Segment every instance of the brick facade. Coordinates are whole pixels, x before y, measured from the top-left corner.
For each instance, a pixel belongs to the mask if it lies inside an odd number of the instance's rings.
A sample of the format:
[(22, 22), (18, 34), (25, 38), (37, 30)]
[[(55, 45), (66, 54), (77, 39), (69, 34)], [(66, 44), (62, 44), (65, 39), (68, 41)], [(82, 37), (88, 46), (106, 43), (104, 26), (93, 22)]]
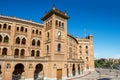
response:
[(81, 38), (75, 38), (69, 34), (67, 32), (67, 19), (69, 19), (69, 18), (66, 13), (62, 12), (58, 10), (54, 7), (46, 14), (42, 17), (43, 23), (43, 24), (38, 23), (30, 21), (17, 18), (16, 17), (0, 16), (0, 75), (2, 79), (3, 80), (12, 80), (16, 78), (18, 79), (35, 80), (40, 78), (44, 78), (46, 80), (64, 80), (68, 77), (79, 75), (85, 71), (90, 70), (94, 70), (94, 53), (93, 40), (93, 36), (91, 35), (87, 36), (89, 37)]

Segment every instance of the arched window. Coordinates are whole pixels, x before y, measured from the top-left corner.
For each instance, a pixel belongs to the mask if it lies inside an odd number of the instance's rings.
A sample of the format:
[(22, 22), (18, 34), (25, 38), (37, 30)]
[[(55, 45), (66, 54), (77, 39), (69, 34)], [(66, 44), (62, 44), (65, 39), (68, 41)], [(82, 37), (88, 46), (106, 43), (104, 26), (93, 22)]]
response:
[(32, 57), (35, 56), (35, 51), (33, 50), (32, 49), (31, 54)]
[(9, 42), (9, 38), (10, 37), (6, 36), (4, 38), (4, 43), (8, 43)]
[(11, 30), (11, 26), (9, 24), (8, 29)]
[(1, 53), (1, 47), (0, 49), (0, 55)]
[(86, 51), (86, 55), (88, 55), (88, 51)]
[(24, 31), (24, 27), (21, 27), (21, 31), (23, 32)]
[(0, 23), (0, 28), (1, 30), (2, 26)]
[(19, 27), (17, 27), (16, 30), (19, 31)]
[(56, 26), (58, 26), (58, 20), (56, 20)]
[(27, 28), (25, 28), (25, 32), (27, 32)]
[(49, 31), (47, 34), (47, 38), (49, 41)]
[(82, 47), (83, 46), (79, 46), (80, 50)]
[(49, 52), (49, 46), (47, 44), (47, 55)]
[(32, 30), (33, 35), (34, 34), (34, 30)]
[(16, 39), (16, 44), (20, 44), (20, 38), (18, 36)]
[(7, 28), (7, 24), (4, 24), (3, 27), (3, 29), (6, 29)]
[(19, 56), (19, 49), (15, 49), (15, 51), (14, 56), (17, 57)]
[(86, 49), (88, 49), (88, 46), (86, 46)]
[(39, 57), (40, 55), (40, 51), (37, 51), (36, 53), (36, 57)]
[(37, 44), (37, 46), (40, 46), (40, 41), (38, 39)]
[(58, 44), (58, 48), (57, 49), (59, 53), (61, 50), (61, 44)]
[(36, 34), (38, 34), (38, 30), (36, 30)]
[(0, 34), (0, 42), (2, 42), (2, 36)]
[(41, 31), (40, 30), (39, 35), (41, 35)]
[(64, 28), (64, 23), (62, 23), (62, 28)]
[(35, 46), (35, 39), (32, 40), (32, 45)]
[(52, 26), (52, 19), (50, 22), (50, 26)]
[(86, 57), (86, 61), (88, 61), (88, 57)]
[(23, 49), (21, 49), (21, 53), (20, 56), (23, 57), (24, 57), (25, 54), (25, 50)]
[(26, 39), (24, 37), (22, 40), (22, 44), (26, 44)]
[(61, 27), (61, 22), (59, 22), (59, 27)]
[(7, 48), (3, 48), (2, 53), (2, 55), (7, 55)]

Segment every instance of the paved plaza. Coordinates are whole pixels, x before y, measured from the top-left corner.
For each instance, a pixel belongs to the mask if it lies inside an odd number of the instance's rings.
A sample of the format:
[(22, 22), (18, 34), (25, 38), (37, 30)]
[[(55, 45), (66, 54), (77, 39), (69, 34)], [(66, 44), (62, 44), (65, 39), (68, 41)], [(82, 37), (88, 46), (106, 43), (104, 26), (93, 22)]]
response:
[(91, 72), (89, 72), (86, 74), (85, 75), (83, 74), (80, 76), (75, 77), (71, 79), (68, 80), (120, 80), (120, 70), (110, 69), (96, 69), (95, 71)]

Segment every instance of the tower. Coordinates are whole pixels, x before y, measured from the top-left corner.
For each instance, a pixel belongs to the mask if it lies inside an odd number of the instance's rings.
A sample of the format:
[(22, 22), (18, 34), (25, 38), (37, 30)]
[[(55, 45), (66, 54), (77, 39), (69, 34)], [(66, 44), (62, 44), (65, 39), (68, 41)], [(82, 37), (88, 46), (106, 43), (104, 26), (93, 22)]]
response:
[[(64, 70), (65, 68), (65, 66), (67, 62), (67, 19), (69, 18), (66, 13), (56, 9), (54, 6), (49, 12), (44, 15), (42, 19), (44, 22), (43, 21), (44, 27), (44, 35), (45, 33), (44, 40), (44, 50), (45, 56), (47, 56), (51, 62), (46, 65), (49, 65), (50, 67), (50, 69), (48, 73), (52, 72), (56, 72), (54, 73), (52, 73), (48, 75), (48, 77), (60, 79), (64, 78), (61, 76), (66, 76), (66, 70)], [(54, 75), (55, 74), (57, 75)]]

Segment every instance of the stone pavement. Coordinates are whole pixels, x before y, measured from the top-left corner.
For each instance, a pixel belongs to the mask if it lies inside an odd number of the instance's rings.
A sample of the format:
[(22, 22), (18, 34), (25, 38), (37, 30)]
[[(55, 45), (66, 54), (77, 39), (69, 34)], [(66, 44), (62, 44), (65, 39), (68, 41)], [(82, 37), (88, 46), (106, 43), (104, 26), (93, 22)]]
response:
[(107, 69), (96, 69), (96, 71), (90, 72), (88, 74), (88, 72), (85, 74), (84, 74), (67, 79), (69, 80), (120, 80), (120, 71), (118, 70), (111, 69), (113, 70)]

